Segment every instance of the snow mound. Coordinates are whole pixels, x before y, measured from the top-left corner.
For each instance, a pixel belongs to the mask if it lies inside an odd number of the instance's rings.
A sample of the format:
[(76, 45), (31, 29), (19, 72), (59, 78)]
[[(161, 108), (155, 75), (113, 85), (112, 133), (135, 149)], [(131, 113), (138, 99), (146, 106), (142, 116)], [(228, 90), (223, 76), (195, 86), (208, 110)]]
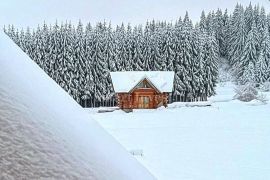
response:
[(212, 102), (210, 101), (199, 101), (195, 102), (175, 102), (171, 104), (168, 104), (168, 108), (174, 108), (189, 107), (200, 107), (211, 106), (212, 104)]
[(0, 176), (9, 179), (71, 179), (126, 180), (133, 179), (135, 180), (154, 179), (152, 175), (143, 167), (124, 149), (93, 120), (89, 116), (74, 100), (51, 79), (24, 53), (2, 32), (0, 32), (0, 153)]
[(256, 99), (252, 100), (248, 102), (243, 102), (248, 105), (253, 106), (265, 105), (266, 103)]

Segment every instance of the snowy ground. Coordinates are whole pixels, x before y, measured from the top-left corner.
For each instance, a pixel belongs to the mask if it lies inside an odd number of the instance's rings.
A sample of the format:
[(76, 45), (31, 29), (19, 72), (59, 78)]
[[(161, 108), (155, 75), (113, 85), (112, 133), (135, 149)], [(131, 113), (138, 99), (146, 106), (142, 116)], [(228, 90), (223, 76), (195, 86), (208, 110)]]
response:
[[(119, 110), (111, 113), (98, 113), (93, 109), (87, 110), (91, 115), (129, 151), (138, 150), (143, 152), (143, 156), (135, 156), (143, 164), (160, 180), (220, 180), (224, 179), (251, 180), (260, 180), (270, 179), (270, 104), (263, 105), (256, 101), (245, 103), (236, 100), (232, 100), (234, 86), (230, 83), (225, 83), (224, 86), (217, 87), (217, 95), (210, 99), (212, 106), (208, 107), (178, 107), (174, 105), (166, 109), (163, 108), (155, 110), (137, 110), (132, 113), (125, 113)], [(270, 94), (268, 94), (268, 99), (270, 98)]]

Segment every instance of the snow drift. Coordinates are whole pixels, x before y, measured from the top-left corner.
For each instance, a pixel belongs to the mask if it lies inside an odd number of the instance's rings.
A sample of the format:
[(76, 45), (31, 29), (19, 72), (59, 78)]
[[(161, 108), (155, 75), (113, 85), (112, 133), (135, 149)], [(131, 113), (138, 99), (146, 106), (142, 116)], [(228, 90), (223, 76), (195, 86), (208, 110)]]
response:
[(2, 32), (0, 32), (0, 153), (0, 176), (10, 179), (36, 179), (40, 178), (61, 179), (92, 179), (127, 180), (132, 179), (136, 180), (151, 179), (155, 178), (143, 167), (109, 135), (63, 90), (51, 79), (24, 53)]

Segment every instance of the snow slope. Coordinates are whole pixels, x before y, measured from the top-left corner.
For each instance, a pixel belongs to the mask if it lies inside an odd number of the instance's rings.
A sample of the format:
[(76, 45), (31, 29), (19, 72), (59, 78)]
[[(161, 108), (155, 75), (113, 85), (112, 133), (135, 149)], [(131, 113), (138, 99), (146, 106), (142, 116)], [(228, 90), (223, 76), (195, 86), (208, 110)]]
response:
[(2, 32), (0, 32), (0, 153), (0, 179), (40, 179), (44, 178), (55, 179), (82, 179), (115, 180), (135, 180), (154, 179), (154, 177), (134, 158), (127, 152), (91, 118), (80, 106), (51, 79), (24, 53)]
[[(132, 113), (126, 113), (119, 111), (108, 113), (98, 114), (89, 109), (89, 113), (123, 145), (130, 151), (142, 152), (143, 156), (138, 155), (134, 156), (139, 160), (160, 180), (263, 180), (270, 179), (270, 157), (269, 153), (270, 145), (270, 104), (263, 105), (255, 102), (245, 103), (233, 99), (234, 91), (233, 93), (234, 86), (230, 83), (224, 83), (224, 86), (219, 86), (217, 90), (217, 95), (210, 99), (211, 106), (207, 107), (192, 107), (180, 106), (181, 103), (169, 105), (169, 109), (162, 108), (155, 110), (136, 110)], [(268, 100), (270, 96), (268, 92)]]

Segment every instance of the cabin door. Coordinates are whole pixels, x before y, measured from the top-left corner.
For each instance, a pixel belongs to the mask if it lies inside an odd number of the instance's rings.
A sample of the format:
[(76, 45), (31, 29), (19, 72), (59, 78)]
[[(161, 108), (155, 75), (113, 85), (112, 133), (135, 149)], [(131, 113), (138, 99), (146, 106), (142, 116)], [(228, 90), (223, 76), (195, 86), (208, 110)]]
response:
[(149, 106), (150, 98), (147, 96), (140, 96), (139, 99), (139, 108), (145, 109), (149, 108)]

